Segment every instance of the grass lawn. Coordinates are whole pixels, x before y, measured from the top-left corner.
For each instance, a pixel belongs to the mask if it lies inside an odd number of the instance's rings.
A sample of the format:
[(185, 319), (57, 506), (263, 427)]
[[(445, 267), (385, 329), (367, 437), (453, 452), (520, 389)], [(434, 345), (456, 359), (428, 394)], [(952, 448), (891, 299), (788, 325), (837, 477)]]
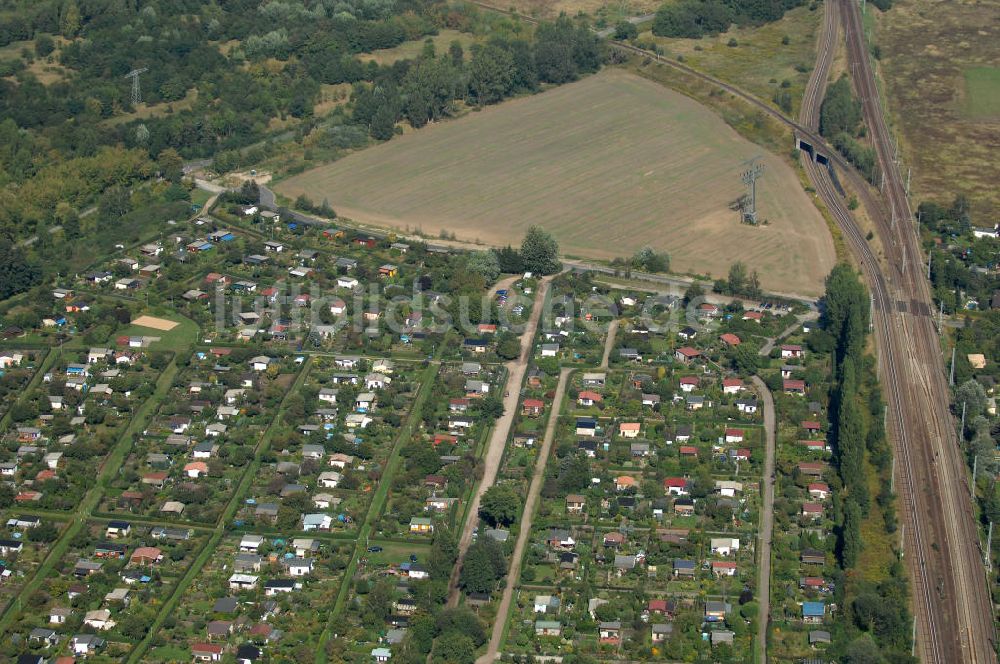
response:
[(191, 193), (191, 203), (200, 206), (198, 207), (203, 207), (213, 194), (203, 189), (195, 188)]
[[(304, 192), (314, 200), (328, 199), (343, 217), (386, 227), (418, 229), (436, 236), (444, 228), (464, 241), (479, 240), (490, 245), (518, 244), (528, 225), (541, 224), (554, 234), (564, 253), (601, 259), (628, 256), (644, 246), (671, 253), (674, 270), (724, 276), (738, 259), (759, 272), (765, 289), (818, 295), (836, 255), (824, 220), (798, 182), (795, 172), (779, 157), (740, 137), (720, 118), (686, 96), (619, 69), (609, 69), (583, 80), (421, 129), (285, 180), (276, 189), (291, 199)], [(747, 158), (762, 154), (766, 174), (758, 185), (758, 209), (768, 224), (756, 227), (741, 224), (729, 205), (744, 192), (738, 170)]]
[(168, 644), (156, 648), (149, 652), (152, 661), (159, 661), (163, 662), (172, 661), (188, 661), (191, 656), (191, 652), (189, 648), (183, 648), (177, 645)]
[[(380, 65), (390, 65), (400, 60), (417, 58), (423, 51), (426, 38), (405, 42), (393, 48), (377, 50), (372, 52), (358, 55), (358, 59), (363, 62), (373, 61)], [(438, 35), (429, 37), (434, 44), (436, 54), (440, 56), (447, 53), (452, 42), (457, 40), (462, 46), (465, 52), (465, 58), (469, 59), (469, 48), (476, 39), (472, 34), (446, 29), (440, 31)]]
[(966, 100), (966, 116), (974, 120), (995, 119), (1000, 118), (1000, 67), (973, 67), (965, 70)]
[(160, 341), (150, 344), (151, 350), (166, 350), (179, 351), (184, 350), (198, 341), (200, 329), (195, 322), (179, 314), (170, 313), (163, 316), (149, 311), (150, 315), (180, 323), (168, 332), (138, 325), (129, 325), (116, 331), (114, 336), (137, 336), (160, 337)]
[(410, 561), (410, 554), (416, 554), (420, 563), (426, 563), (431, 548), (429, 543), (404, 543), (371, 539), (368, 543), (368, 547), (379, 546), (383, 548), (381, 552), (364, 554), (372, 564), (397, 564)]

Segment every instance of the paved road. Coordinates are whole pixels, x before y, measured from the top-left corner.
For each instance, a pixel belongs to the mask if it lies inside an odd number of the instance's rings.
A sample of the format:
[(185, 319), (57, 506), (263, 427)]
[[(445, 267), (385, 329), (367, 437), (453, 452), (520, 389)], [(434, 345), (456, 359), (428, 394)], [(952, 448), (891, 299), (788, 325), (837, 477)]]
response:
[(459, 598), (458, 580), (465, 555), (472, 541), (474, 531), (479, 521), (478, 512), (480, 501), (484, 492), (494, 484), (500, 465), (507, 440), (516, 414), (520, 394), (540, 320), (549, 286), (554, 277), (550, 276), (542, 279), (539, 284), (530, 318), (520, 338), (521, 350), (519, 357), (506, 364), (508, 376), (506, 384), (507, 396), (503, 397), (504, 413), (495, 424), (483, 460), (483, 477), (472, 498), (467, 519), (459, 539), (459, 554), (449, 582), (449, 590), (448, 606), (456, 606)]
[(486, 653), (477, 659), (477, 664), (488, 664), (498, 659), (498, 653), (515, 588), (520, 578), (522, 562), (525, 548), (530, 537), (531, 528), (545, 474), (546, 467), (557, 428), (558, 420), (568, 381), (573, 368), (563, 368), (560, 373), (545, 432), (530, 484), (521, 519), (505, 587), (498, 607), (489, 644)]
[(762, 485), (762, 500), (758, 549), (758, 572), (757, 597), (760, 608), (755, 646), (758, 652), (757, 662), (766, 663), (767, 632), (770, 618), (770, 596), (771, 552), (773, 525), (773, 511), (775, 480), (775, 415), (773, 398), (765, 383), (757, 376), (753, 376), (752, 381), (762, 401), (764, 417), (765, 441), (765, 461)]
[(269, 210), (277, 210), (276, 199), (274, 192), (265, 186), (259, 184), (259, 202), (260, 206)]

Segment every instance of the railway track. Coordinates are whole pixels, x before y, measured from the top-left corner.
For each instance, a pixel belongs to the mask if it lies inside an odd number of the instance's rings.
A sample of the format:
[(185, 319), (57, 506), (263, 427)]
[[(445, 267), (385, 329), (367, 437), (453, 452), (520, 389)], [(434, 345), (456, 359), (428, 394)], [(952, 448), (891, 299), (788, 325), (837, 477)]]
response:
[[(861, 14), (856, 4), (845, 0), (834, 0), (842, 4), (842, 20), (847, 36), (848, 58), (884, 178), (884, 193), (889, 205), (889, 215), (879, 219), (886, 255), (899, 268), (894, 274), (901, 301), (909, 303), (907, 311), (898, 313), (901, 340), (908, 355), (902, 366), (907, 388), (906, 400), (899, 404), (901, 426), (908, 427), (905, 454), (916, 458), (905, 464), (918, 481), (926, 481), (919, 493), (911, 496), (915, 522), (922, 516), (928, 518), (929, 527), (911, 537), (920, 562), (911, 560), (911, 569), (918, 565), (923, 576), (935, 580), (936, 600), (918, 609), (921, 653), (927, 661), (984, 663), (996, 661), (992, 604), (983, 567), (965, 463), (949, 408), (949, 391), (940, 360), (940, 347), (930, 314), (932, 302), (929, 284), (923, 275), (922, 251), (908, 197), (898, 166), (896, 148), (882, 112), (877, 85), (865, 41)], [(934, 540), (927, 541), (923, 533), (932, 533)]]
[[(872, 294), (873, 304), (871, 315), (880, 352), (881, 379), (892, 402), (893, 420), (889, 432), (897, 442), (896, 451), (900, 470), (899, 493), (902, 498), (904, 515), (916, 513), (912, 500), (917, 483), (912, 473), (899, 388), (895, 390), (889, 386), (901, 384), (896, 369), (896, 359), (899, 355), (891, 321), (891, 313), (894, 307), (884, 277), (878, 267), (878, 263), (867, 241), (844, 205), (842, 198), (835, 188), (827, 170), (814, 162), (808, 161), (805, 169), (808, 177), (840, 227), (855, 255), (859, 257), (863, 272)], [(935, 605), (926, 567), (918, 566), (910, 571), (916, 605), (925, 609), (921, 613), (929, 626), (928, 633), (935, 636), (930, 643), (931, 658), (924, 661), (943, 661), (936, 637), (937, 631), (932, 612), (926, 613), (926, 607)], [(921, 519), (905, 519), (909, 525), (912, 539), (923, 540)]]
[[(896, 451), (898, 488), (906, 532), (905, 551), (913, 589), (913, 601), (921, 659), (928, 662), (985, 664), (996, 661), (992, 606), (978, 547), (978, 538), (965, 467), (948, 404), (949, 392), (944, 374), (937, 334), (932, 325), (930, 288), (923, 275), (919, 238), (913, 229), (913, 217), (895, 159), (895, 147), (882, 116), (875, 79), (868, 56), (859, 9), (853, 0), (826, 0), (827, 12), (817, 54), (817, 64), (806, 90), (798, 122), (745, 91), (681, 63), (621, 42), (611, 42), (613, 47), (647, 58), (724, 90), (785, 125), (824, 154), (852, 188), (874, 222), (885, 254), (881, 265), (844, 203), (829, 170), (810, 160), (803, 160), (806, 174), (845, 235), (873, 295), (872, 322), (879, 351), (880, 378), (887, 397), (887, 429)], [(844, 24), (848, 56), (884, 177), (884, 198), (818, 134), (819, 113), (836, 44), (836, 18)], [(534, 22), (532, 18), (474, 0), (479, 6)]]
[[(921, 519), (912, 517), (918, 513), (913, 502), (914, 490), (917, 485), (913, 474), (899, 388), (900, 382), (896, 372), (898, 352), (891, 322), (893, 307), (885, 278), (869, 245), (835, 189), (828, 172), (810, 159), (806, 166), (807, 175), (845, 235), (853, 251), (859, 258), (872, 295), (872, 321), (880, 351), (880, 372), (883, 384), (892, 403), (893, 421), (889, 432), (897, 443), (895, 447), (900, 469), (899, 493), (903, 504), (904, 519), (910, 526), (911, 537), (919, 541), (923, 539)], [(838, 39), (838, 29), (841, 16), (841, 3), (836, 0), (826, 3), (822, 28), (817, 49), (817, 61), (806, 87), (800, 112), (800, 122), (812, 130), (818, 130), (820, 108), (828, 82), (830, 67)], [(922, 565), (910, 566), (915, 609), (927, 627), (928, 638), (922, 641), (924, 661), (942, 661), (942, 652), (933, 613), (933, 597), (926, 567)]]

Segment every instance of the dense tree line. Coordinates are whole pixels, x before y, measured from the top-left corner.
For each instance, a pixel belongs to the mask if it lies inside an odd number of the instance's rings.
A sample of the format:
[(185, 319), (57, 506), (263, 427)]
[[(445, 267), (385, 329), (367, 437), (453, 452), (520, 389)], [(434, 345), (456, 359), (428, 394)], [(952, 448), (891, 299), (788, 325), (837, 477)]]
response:
[[(870, 504), (865, 467), (865, 427), (860, 400), (862, 380), (864, 342), (868, 331), (869, 299), (866, 291), (853, 270), (845, 265), (838, 265), (827, 279), (822, 326), (833, 341), (835, 374), (835, 387), (831, 402), (833, 445), (838, 472), (846, 490), (845, 503), (855, 505), (862, 514), (867, 514)], [(860, 549), (854, 545), (855, 539), (860, 545), (860, 519), (845, 519), (841, 541), (841, 556), (844, 567), (853, 567)], [(851, 507), (845, 507), (845, 515), (850, 513)]]
[(757, 25), (778, 20), (789, 10), (804, 4), (803, 0), (681, 0), (678, 2), (665, 4), (660, 7), (653, 22), (652, 31), (654, 35), (669, 37), (690, 38), (700, 38), (704, 36), (712, 36), (727, 31), (732, 24), (740, 26)]
[[(856, 567), (863, 552), (862, 523), (869, 515), (872, 505), (868, 481), (870, 463), (878, 474), (882, 488), (877, 498), (887, 533), (896, 531), (895, 501), (890, 489), (891, 453), (882, 421), (884, 408), (872, 358), (864, 353), (870, 315), (868, 294), (854, 270), (846, 265), (838, 265), (827, 279), (821, 327), (812, 341), (832, 350), (834, 363), (834, 384), (831, 397), (831, 441), (841, 489), (834, 498), (839, 561), (845, 573)], [(896, 560), (889, 571), (889, 578), (876, 583), (858, 575), (857, 580), (845, 587), (838, 583), (837, 602), (848, 606), (846, 633), (834, 646), (842, 662), (908, 661), (910, 617), (907, 608), (908, 589), (902, 565)]]
[(744, 263), (739, 261), (731, 265), (726, 279), (717, 279), (712, 286), (714, 291), (720, 293), (751, 298), (757, 298), (763, 295), (759, 275), (756, 270), (750, 271)]
[(622, 268), (625, 274), (627, 279), (633, 270), (642, 271), (652, 273), (665, 272), (669, 272), (670, 262), (670, 255), (666, 252), (658, 252), (647, 245), (628, 258), (616, 258), (611, 261), (611, 265), (617, 269)]
[(356, 82), (352, 96), (352, 121), (367, 128), (373, 138), (386, 141), (393, 136), (396, 123), (404, 119), (415, 127), (449, 116), (460, 99), (478, 105), (497, 103), (512, 95), (535, 92), (541, 83), (559, 84), (568, 82), (599, 68), (603, 57), (598, 38), (584, 26), (576, 24), (566, 17), (561, 17), (554, 22), (539, 24), (532, 38), (494, 38), (486, 44), (473, 46), (470, 59), (466, 62), (462, 48), (457, 42), (446, 53), (438, 55), (430, 43), (418, 59), (397, 64), (381, 71), (369, 82)]

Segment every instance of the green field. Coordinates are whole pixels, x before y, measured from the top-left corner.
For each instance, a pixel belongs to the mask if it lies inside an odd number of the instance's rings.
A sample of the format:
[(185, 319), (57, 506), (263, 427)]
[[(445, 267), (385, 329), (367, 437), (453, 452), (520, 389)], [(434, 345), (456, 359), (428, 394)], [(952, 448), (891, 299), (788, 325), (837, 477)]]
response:
[(976, 67), (965, 70), (966, 108), (966, 116), (975, 120), (1000, 119), (1000, 67)]
[(165, 315), (149, 313), (151, 315), (180, 323), (179, 325), (168, 331), (164, 331), (137, 325), (130, 325), (115, 331), (115, 336), (137, 336), (160, 337), (160, 341), (150, 344), (150, 350), (166, 350), (177, 351), (184, 350), (198, 341), (199, 333), (199, 327), (194, 321), (175, 313)]
[(367, 546), (382, 546), (382, 552), (366, 552), (362, 555), (375, 564), (399, 564), (405, 562), (409, 562), (411, 554), (417, 556), (419, 562), (426, 563), (430, 550), (430, 544), (418, 542), (412, 543), (406, 543), (383, 540), (371, 539)]
[[(740, 137), (716, 115), (694, 101), (646, 79), (618, 70), (608, 70), (587, 79), (428, 127), (288, 179), (276, 188), (291, 199), (303, 193), (315, 200), (327, 199), (340, 214), (356, 221), (435, 235), (446, 229), (459, 239), (495, 245), (518, 244), (527, 226), (539, 223), (555, 234), (565, 254), (604, 259), (629, 255), (646, 245), (670, 252), (676, 270), (722, 277), (737, 259), (760, 272), (765, 289), (817, 295), (834, 260), (833, 244), (823, 220), (791, 169), (779, 158)], [(758, 227), (743, 226), (729, 206), (745, 189), (739, 178), (742, 163), (761, 154), (767, 172), (758, 186), (760, 214), (769, 224)]]

